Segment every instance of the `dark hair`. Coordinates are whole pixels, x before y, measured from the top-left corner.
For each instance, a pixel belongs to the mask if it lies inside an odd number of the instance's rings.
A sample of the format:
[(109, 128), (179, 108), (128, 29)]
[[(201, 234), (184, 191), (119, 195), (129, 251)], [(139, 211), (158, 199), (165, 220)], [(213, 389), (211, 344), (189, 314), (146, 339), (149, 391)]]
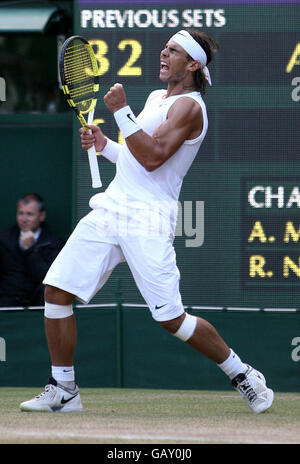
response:
[[(210, 36), (204, 32), (200, 32), (196, 30), (188, 30), (187, 31), (201, 46), (204, 50), (207, 56), (207, 65), (212, 61), (214, 54), (219, 50), (219, 46), (215, 40)], [(196, 87), (203, 95), (206, 89), (207, 81), (204, 74), (202, 69), (198, 69), (194, 74), (194, 79)]]
[(17, 203), (20, 204), (18, 203), (22, 202), (26, 204), (32, 201), (36, 201), (38, 204), (39, 210), (40, 212), (45, 211), (45, 204), (43, 199), (39, 194), (32, 192), (33, 193), (28, 193), (23, 196), (20, 198), (19, 199)]

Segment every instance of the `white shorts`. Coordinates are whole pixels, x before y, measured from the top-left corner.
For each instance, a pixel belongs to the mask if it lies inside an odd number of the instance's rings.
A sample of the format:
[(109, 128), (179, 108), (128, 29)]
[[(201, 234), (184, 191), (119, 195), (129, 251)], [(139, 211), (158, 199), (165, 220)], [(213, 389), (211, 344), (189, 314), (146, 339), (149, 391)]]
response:
[(92, 211), (81, 219), (46, 275), (43, 283), (59, 288), (73, 294), (84, 303), (88, 303), (107, 281), (113, 270), (120, 262), (127, 261), (137, 286), (150, 309), (155, 320), (160, 321), (167, 321), (180, 316), (184, 311), (179, 290), (180, 274), (176, 264), (176, 257), (171, 238), (167, 235), (151, 234), (118, 234), (115, 228), (111, 230), (111, 212), (108, 221), (105, 208), (100, 208)]

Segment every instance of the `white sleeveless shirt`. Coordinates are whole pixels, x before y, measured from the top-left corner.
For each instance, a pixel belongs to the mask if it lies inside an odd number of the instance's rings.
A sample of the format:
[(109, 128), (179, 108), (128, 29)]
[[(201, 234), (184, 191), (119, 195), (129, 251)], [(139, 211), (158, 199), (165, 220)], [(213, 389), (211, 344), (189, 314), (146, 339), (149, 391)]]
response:
[(165, 99), (166, 89), (152, 91), (147, 100), (144, 108), (137, 117), (137, 121), (142, 129), (151, 136), (156, 128), (167, 119), (168, 111), (175, 101), (182, 97), (189, 97), (195, 100), (201, 106), (203, 118), (203, 128), (201, 133), (197, 138), (185, 140), (181, 147), (166, 161), (158, 168), (150, 172), (145, 169), (135, 158), (131, 153), (125, 141), (119, 154), (116, 165), (116, 175), (104, 193), (97, 194), (92, 197), (90, 201), (90, 205), (93, 209), (103, 206), (104, 196), (111, 198), (114, 202), (119, 203), (122, 199), (126, 201), (127, 205), (133, 203), (137, 208), (137, 204), (150, 206), (154, 203), (157, 208), (157, 204), (177, 203), (179, 197), (183, 179), (194, 160), (199, 150), (201, 144), (206, 134), (208, 126), (206, 107), (200, 93), (196, 91), (190, 93), (171, 96)]

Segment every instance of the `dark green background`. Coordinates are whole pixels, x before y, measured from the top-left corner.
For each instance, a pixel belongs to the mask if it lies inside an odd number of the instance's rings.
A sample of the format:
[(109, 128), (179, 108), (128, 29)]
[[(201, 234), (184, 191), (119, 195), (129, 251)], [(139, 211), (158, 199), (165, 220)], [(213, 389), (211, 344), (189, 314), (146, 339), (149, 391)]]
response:
[(1, 228), (8, 227), (15, 223), (16, 207), (17, 200), (27, 192), (37, 192), (44, 198), (48, 214), (47, 220), (51, 229), (55, 232), (64, 240), (68, 237), (72, 226), (72, 148), (71, 144), (72, 136), (72, 120), (70, 115), (52, 115), (42, 114), (38, 115), (26, 114), (18, 115), (0, 115), (0, 138), (1, 142), (0, 157), (1, 168), (0, 173), (0, 192), (2, 200), (0, 222)]
[[(78, 325), (78, 342), (75, 359), (76, 369), (76, 380), (81, 387), (116, 387), (139, 388), (203, 389), (228, 390), (232, 388), (229, 380), (215, 364), (195, 351), (189, 346), (172, 336), (153, 321), (146, 308), (117, 307), (87, 308), (74, 309)], [(299, 318), (299, 313), (278, 314), (263, 312), (233, 311), (212, 311), (190, 310), (191, 314), (203, 317), (212, 323), (244, 361), (262, 371), (268, 380), (268, 385), (276, 391), (300, 391), (299, 363), (292, 360), (292, 351), (298, 348), (291, 342), (298, 334), (296, 328)], [(0, 311), (1, 336), (6, 339), (6, 362), (0, 362), (0, 386), (35, 386), (40, 388), (50, 375), (50, 361), (43, 329), (43, 311)]]

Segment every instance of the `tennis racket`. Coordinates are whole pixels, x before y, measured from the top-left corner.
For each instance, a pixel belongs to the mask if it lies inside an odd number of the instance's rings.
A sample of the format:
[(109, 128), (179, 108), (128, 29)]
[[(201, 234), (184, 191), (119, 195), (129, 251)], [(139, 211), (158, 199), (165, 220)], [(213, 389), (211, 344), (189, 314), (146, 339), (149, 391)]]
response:
[[(97, 93), (99, 89), (99, 72), (97, 62), (92, 48), (88, 41), (82, 37), (78, 36), (72, 36), (65, 41), (62, 46), (59, 63), (60, 74), (62, 89), (67, 99), (68, 103), (75, 112), (83, 128), (87, 128), (87, 124), (91, 125), (93, 121), (94, 112), (97, 101)], [(93, 188), (98, 188), (102, 186), (95, 147), (94, 146), (88, 150), (88, 156)]]

